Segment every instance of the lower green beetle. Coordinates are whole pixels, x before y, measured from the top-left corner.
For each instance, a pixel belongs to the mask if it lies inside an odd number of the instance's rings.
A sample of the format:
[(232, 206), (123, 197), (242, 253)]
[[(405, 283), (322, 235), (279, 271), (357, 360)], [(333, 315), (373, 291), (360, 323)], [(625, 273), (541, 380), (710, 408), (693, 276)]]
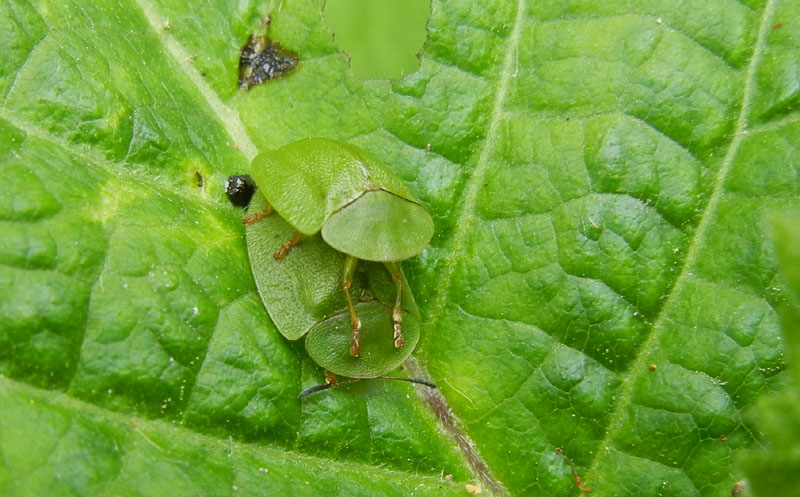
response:
[[(291, 341), (306, 336), (306, 349), (313, 360), (329, 372), (357, 379), (381, 377), (401, 364), (413, 351), (419, 336), (419, 314), (398, 262), (418, 254), (426, 247), (433, 234), (433, 223), (427, 212), (412, 196), (405, 184), (384, 167), (353, 146), (327, 139), (309, 139), (294, 143), (276, 151), (259, 155), (253, 162), (252, 174), (260, 191), (253, 198), (246, 218), (248, 251), (255, 279), (264, 304), (280, 332)], [(329, 384), (309, 389), (300, 396), (333, 386)], [(425, 380), (398, 378), (434, 386)], [(275, 210), (280, 216), (269, 215)]]
[(361, 353), (361, 323), (351, 295), (352, 280), (359, 260), (383, 262), (395, 281), (396, 295), (392, 313), (394, 346), (400, 349), (404, 344), (402, 329), (402, 306), (403, 278), (398, 262), (418, 255), (429, 243), (433, 234), (433, 221), (425, 209), (416, 201), (406, 185), (389, 170), (354, 146), (328, 139), (312, 138), (289, 144), (276, 151), (260, 154), (252, 162), (252, 176), (268, 203), (262, 211), (245, 218), (246, 224), (252, 224), (275, 211), (296, 230), (288, 240), (275, 250), (273, 258), (280, 259), (304, 237), (320, 233), (325, 243), (345, 255), (342, 287), (349, 311), (351, 328), (350, 353), (357, 358)]

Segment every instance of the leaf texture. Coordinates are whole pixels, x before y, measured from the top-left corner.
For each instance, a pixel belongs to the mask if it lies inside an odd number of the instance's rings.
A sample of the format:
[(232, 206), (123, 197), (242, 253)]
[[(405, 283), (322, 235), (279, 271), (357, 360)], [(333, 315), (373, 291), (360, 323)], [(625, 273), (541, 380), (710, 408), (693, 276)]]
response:
[[(800, 8), (788, 1), (471, 2), (434, 0), (419, 70), (399, 80), (358, 80), (321, 18), (322, 1), (181, 3), (162, 0), (71, 2), (6, 0), (0, 4), (0, 185), (0, 493), (7, 495), (228, 495), (242, 491), (254, 495), (464, 495), (467, 482), (501, 495), (580, 495), (578, 480), (596, 496), (724, 496), (742, 476), (733, 458), (756, 442), (760, 427), (742, 414), (762, 396), (781, 387), (783, 349), (776, 306), (785, 299), (766, 222), (768, 211), (799, 205)], [(296, 394), (323, 378), (300, 344), (285, 341), (268, 319), (250, 273), (239, 210), (226, 202), (223, 183), (229, 174), (246, 173), (253, 155), (312, 135), (348, 141), (366, 149), (402, 177), (433, 215), (437, 234), (422, 256), (403, 265), (424, 319), (416, 367), (440, 386), (446, 408), (433, 409), (408, 385), (367, 382), (300, 401)], [(244, 91), (237, 90), (238, 51), (267, 13), (272, 17), (270, 36), (301, 56), (295, 74)], [(475, 452), (466, 451), (436, 419), (450, 410)]]

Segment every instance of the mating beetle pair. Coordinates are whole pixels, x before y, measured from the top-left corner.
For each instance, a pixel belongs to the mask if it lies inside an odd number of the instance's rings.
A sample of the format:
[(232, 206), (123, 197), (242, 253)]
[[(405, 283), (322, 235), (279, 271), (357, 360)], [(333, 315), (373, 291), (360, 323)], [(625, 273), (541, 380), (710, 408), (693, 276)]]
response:
[[(353, 378), (371, 378), (380, 377), (400, 365), (412, 352), (419, 337), (419, 314), (398, 262), (418, 255), (428, 244), (433, 234), (432, 218), (414, 198), (404, 182), (379, 163), (354, 146), (336, 141), (318, 138), (302, 140), (256, 157), (252, 164), (252, 174), (258, 187), (245, 218), (248, 253), (259, 293), (269, 314), (279, 330), (287, 339), (294, 340), (305, 336), (306, 349), (313, 360), (329, 372)], [(236, 190), (234, 180), (243, 186), (241, 176), (229, 180), (229, 196), (233, 203)], [(321, 386), (303, 394), (328, 387)]]

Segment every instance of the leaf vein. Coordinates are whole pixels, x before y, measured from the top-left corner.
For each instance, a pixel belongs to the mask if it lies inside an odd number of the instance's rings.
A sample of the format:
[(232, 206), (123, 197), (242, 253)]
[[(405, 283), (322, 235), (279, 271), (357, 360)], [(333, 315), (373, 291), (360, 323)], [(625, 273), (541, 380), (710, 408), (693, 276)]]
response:
[(248, 135), (242, 122), (239, 117), (237, 112), (225, 104), (211, 88), (192, 64), (190, 54), (172, 36), (167, 34), (160, 28), (167, 21), (158, 12), (150, 0), (135, 0), (154, 32), (164, 46), (165, 50), (174, 60), (177, 66), (187, 77), (201, 95), (211, 110), (217, 117), (234, 143), (238, 145), (240, 151), (250, 162), (259, 151)]
[[(743, 99), (734, 134), (715, 180), (712, 194), (700, 221), (698, 228), (689, 246), (684, 264), (663, 306), (654, 321), (650, 332), (642, 345), (636, 353), (628, 371), (622, 375), (623, 385), (617, 397), (617, 403), (610, 416), (609, 428), (604, 439), (600, 441), (598, 447), (606, 447), (616, 438), (623, 423), (626, 408), (633, 403), (635, 378), (643, 374), (648, 354), (657, 347), (663, 325), (668, 319), (668, 312), (675, 305), (675, 301), (686, 281), (692, 274), (691, 268), (701, 248), (701, 242), (705, 237), (716, 214), (724, 192), (724, 183), (742, 139), (741, 130), (746, 129), (755, 78), (755, 73), (766, 42), (766, 34), (775, 6), (774, 0), (768, 0), (764, 8), (755, 50), (747, 68), (744, 84)], [(602, 456), (598, 449), (587, 473), (590, 478), (596, 475)]]
[(687, 32), (675, 26), (668, 24), (660, 17), (650, 14), (638, 12), (625, 12), (616, 14), (593, 16), (578, 16), (562, 17), (540, 21), (541, 24), (570, 22), (573, 21), (595, 21), (610, 20), (624, 18), (631, 18), (649, 21), (658, 24), (658, 26), (668, 31), (672, 32), (685, 38), (701, 48), (705, 52), (724, 63), (728, 67), (736, 71), (740, 70), (721, 53), (718, 52), (700, 41)]

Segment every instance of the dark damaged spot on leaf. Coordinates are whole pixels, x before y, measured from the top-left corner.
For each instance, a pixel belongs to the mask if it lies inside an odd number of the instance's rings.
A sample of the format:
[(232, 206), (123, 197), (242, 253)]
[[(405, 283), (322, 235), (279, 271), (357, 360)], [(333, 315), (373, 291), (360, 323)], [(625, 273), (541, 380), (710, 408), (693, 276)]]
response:
[(226, 193), (231, 204), (244, 208), (248, 206), (256, 188), (255, 183), (249, 175), (235, 175), (229, 177), (226, 186)]
[(297, 54), (284, 48), (278, 43), (271, 40), (265, 35), (259, 35), (253, 34), (242, 49), (239, 65), (239, 88), (248, 89), (265, 81), (281, 78), (290, 73), (298, 66), (299, 59)]
[(196, 183), (198, 188), (202, 188), (204, 183), (203, 177), (201, 173), (199, 171), (195, 171), (195, 175)]

